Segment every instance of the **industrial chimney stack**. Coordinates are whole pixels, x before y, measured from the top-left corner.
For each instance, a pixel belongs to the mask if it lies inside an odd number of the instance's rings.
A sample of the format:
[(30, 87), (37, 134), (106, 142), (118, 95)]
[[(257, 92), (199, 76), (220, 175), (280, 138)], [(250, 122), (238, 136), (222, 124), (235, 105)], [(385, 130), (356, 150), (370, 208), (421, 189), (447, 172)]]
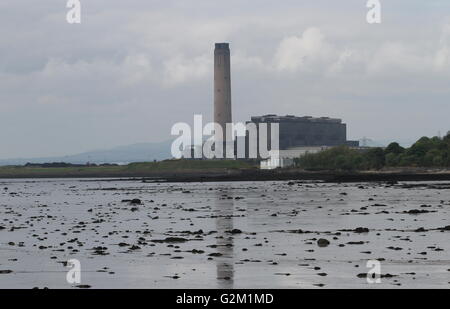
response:
[(218, 124), (222, 127), (223, 135), (221, 136), (217, 134), (215, 136), (216, 142), (221, 141), (227, 143), (232, 141), (226, 141), (226, 124), (232, 122), (231, 101), (231, 87), (230, 64), (230, 51), (228, 43), (215, 43), (214, 60), (214, 122)]

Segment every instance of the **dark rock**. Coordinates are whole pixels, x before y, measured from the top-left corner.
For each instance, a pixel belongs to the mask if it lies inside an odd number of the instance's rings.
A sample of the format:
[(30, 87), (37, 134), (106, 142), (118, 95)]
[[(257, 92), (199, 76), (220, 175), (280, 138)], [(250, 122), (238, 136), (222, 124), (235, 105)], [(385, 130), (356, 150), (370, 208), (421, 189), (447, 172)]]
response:
[(355, 229), (354, 232), (357, 233), (368, 233), (369, 231), (369, 229), (367, 228), (361, 227), (359, 227)]
[(179, 237), (168, 237), (162, 240), (152, 240), (152, 242), (161, 243), (180, 243), (188, 241), (188, 239)]
[(136, 199), (132, 199), (130, 202), (130, 204), (135, 205), (141, 205), (142, 203), (143, 202), (139, 199), (135, 198)]
[(413, 209), (412, 210), (406, 211), (404, 211), (404, 213), (411, 214), (420, 214), (429, 213), (432, 211), (421, 209), (423, 210)]
[(321, 240), (320, 238), (317, 242), (317, 245), (320, 247), (326, 247), (331, 243), (326, 239), (321, 238)]
[(215, 257), (219, 257), (223, 255), (220, 253), (211, 253), (207, 256)]
[(234, 234), (238, 234), (242, 233), (242, 231), (238, 229), (232, 229), (234, 230), (227, 231), (227, 233)]
[(347, 242), (347, 244), (352, 245), (360, 245), (364, 244), (364, 241), (349, 241), (351, 242)]
[(388, 249), (397, 251), (402, 250), (403, 250), (403, 249), (399, 247), (395, 247), (391, 246), (389, 247), (386, 248)]
[(190, 251), (191, 253), (196, 254), (203, 254), (204, 252), (205, 251), (201, 250), (194, 249)]
[(0, 270), (0, 274), (9, 274), (13, 272), (12, 270)]
[(389, 274), (381, 274), (380, 277), (383, 278), (389, 278), (396, 277), (396, 275), (394, 275), (387, 273)]
[(426, 232), (427, 230), (422, 227), (421, 227), (417, 229), (416, 228), (415, 232)]
[[(392, 278), (397, 276), (395, 275), (394, 275), (387, 273), (389, 274), (382, 274), (381, 273), (380, 278)], [(359, 278), (367, 278), (368, 274), (366, 273), (361, 273), (356, 276)]]

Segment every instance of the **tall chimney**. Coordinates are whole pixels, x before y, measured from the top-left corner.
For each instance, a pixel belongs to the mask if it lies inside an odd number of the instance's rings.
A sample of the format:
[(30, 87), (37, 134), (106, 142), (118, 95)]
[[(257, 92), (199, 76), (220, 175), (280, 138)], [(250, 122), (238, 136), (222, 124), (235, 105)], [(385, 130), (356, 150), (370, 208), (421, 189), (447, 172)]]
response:
[(215, 43), (214, 60), (214, 122), (219, 124), (222, 128), (223, 134), (222, 136), (215, 134), (216, 141), (229, 142), (231, 141), (226, 141), (226, 124), (232, 122), (231, 101), (231, 87), (230, 64), (230, 51), (228, 43)]

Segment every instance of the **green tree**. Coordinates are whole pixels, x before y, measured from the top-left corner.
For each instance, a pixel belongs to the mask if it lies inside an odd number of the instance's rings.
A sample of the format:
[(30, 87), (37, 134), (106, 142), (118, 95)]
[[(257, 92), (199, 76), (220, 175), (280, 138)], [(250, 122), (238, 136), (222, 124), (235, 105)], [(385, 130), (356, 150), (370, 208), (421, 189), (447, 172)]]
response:
[(392, 152), (388, 153), (387, 152), (385, 159), (386, 166), (394, 167), (399, 165), (400, 160), (400, 156)]
[(411, 167), (450, 167), (450, 132), (443, 138), (435, 137), (429, 138), (424, 136), (420, 139), (409, 148), (403, 148), (397, 143), (391, 143), (386, 149), (378, 148), (373, 148), (366, 150), (358, 150), (343, 146), (339, 147), (335, 147), (315, 154), (309, 154), (296, 159), (297, 166), (307, 169), (322, 170), (363, 170), (380, 169), (385, 166), (396, 167), (394, 166)]
[(403, 153), (405, 150), (406, 149), (399, 145), (400, 144), (396, 142), (392, 142), (394, 143), (389, 144), (387, 148), (385, 149), (385, 153), (387, 154), (392, 153), (397, 155)]
[(365, 160), (365, 164), (367, 169), (380, 169), (384, 167), (385, 161), (385, 154), (382, 148), (371, 148), (364, 154)]

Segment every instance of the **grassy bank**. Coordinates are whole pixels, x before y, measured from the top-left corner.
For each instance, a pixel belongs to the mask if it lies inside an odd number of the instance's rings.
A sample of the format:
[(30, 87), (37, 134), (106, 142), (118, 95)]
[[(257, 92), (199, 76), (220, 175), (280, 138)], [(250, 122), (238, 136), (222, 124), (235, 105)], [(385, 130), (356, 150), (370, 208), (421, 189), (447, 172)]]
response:
[(206, 173), (217, 172), (222, 172), (235, 169), (252, 169), (257, 167), (249, 162), (234, 160), (164, 160), (166, 161), (152, 162), (132, 163), (127, 165), (89, 166), (63, 167), (16, 166), (4, 166), (0, 167), (0, 178), (46, 178), (53, 177), (57, 178), (70, 177), (132, 177), (171, 174), (195, 173), (202, 172)]

